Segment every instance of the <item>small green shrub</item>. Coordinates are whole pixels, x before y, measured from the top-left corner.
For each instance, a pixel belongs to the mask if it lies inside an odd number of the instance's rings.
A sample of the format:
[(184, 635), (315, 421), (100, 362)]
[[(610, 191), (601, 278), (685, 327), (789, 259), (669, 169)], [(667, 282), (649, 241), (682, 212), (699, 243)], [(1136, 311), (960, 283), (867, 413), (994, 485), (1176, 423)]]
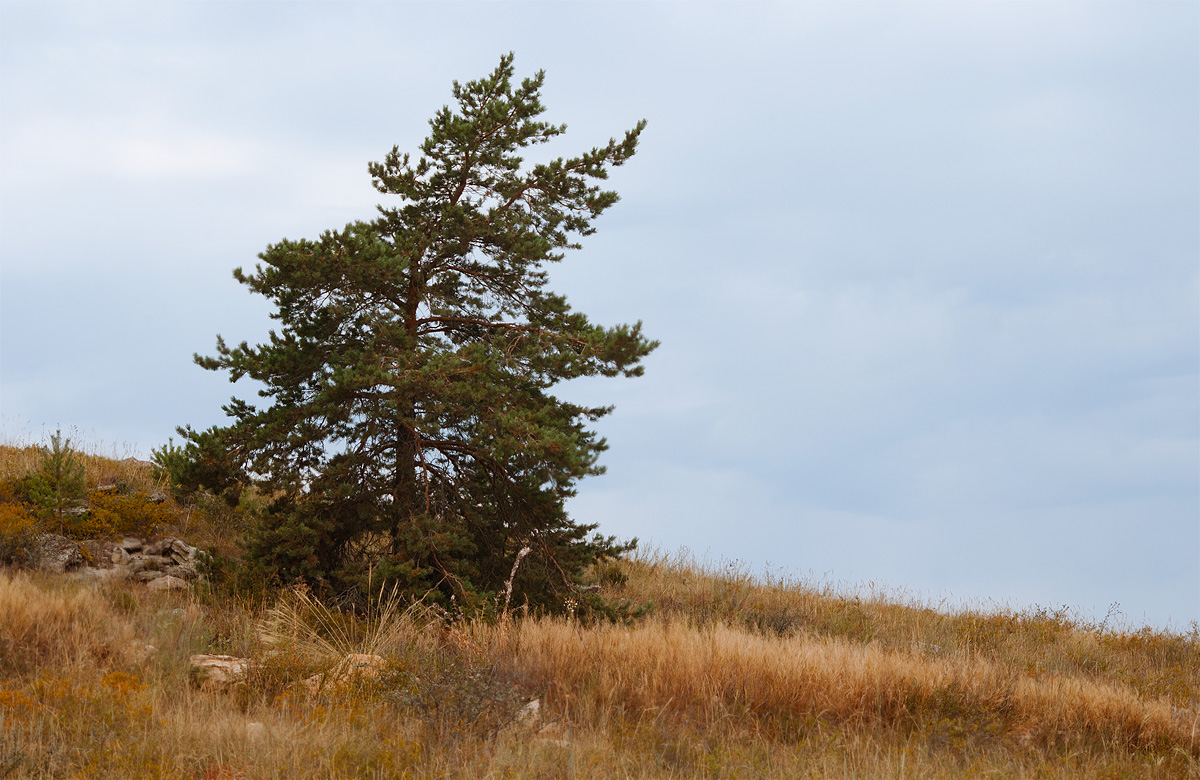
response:
[(151, 450), (152, 473), (155, 478), (166, 482), (171, 485), (172, 489), (179, 490), (181, 485), (181, 480), (188, 463), (187, 452), (185, 448), (175, 446), (171, 437), (167, 444), (160, 448)]
[(63, 439), (60, 429), (50, 436), (50, 446), (41, 448), (41, 460), (37, 478), (29, 482), (29, 493), (34, 503), (57, 519), (61, 527), (64, 523), (64, 510), (86, 497), (85, 469), (69, 439)]

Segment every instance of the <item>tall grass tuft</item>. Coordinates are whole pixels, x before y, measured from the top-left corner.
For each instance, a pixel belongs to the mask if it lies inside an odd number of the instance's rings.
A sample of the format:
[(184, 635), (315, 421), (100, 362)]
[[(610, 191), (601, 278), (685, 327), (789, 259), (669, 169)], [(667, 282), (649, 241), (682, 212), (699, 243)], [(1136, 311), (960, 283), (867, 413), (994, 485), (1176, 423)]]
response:
[(287, 592), (277, 604), (268, 610), (261, 626), (260, 639), (270, 648), (287, 648), (289, 652), (304, 656), (319, 665), (335, 663), (352, 654), (387, 656), (403, 652), (417, 641), (423, 626), (431, 621), (420, 603), (405, 606), (397, 588), (388, 591), (381, 589), (362, 617), (332, 607), (316, 598), (305, 587), (296, 587)]

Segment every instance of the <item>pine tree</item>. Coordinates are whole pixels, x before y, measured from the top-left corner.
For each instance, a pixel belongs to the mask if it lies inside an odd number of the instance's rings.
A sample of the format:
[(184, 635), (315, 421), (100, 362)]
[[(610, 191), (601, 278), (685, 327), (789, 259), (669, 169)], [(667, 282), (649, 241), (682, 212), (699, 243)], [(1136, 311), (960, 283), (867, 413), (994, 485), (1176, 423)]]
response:
[(60, 429), (50, 436), (50, 446), (41, 446), (40, 468), (31, 487), (32, 497), (35, 503), (46, 508), (56, 518), (59, 532), (65, 532), (67, 524), (64, 511), (75, 503), (80, 501), (86, 496), (85, 475), (85, 466), (77, 457), (77, 452), (71, 445), (70, 439), (62, 436)]
[(416, 160), (394, 147), (383, 162), (368, 166), (376, 190), (392, 198), (372, 221), (359, 221), (311, 240), (284, 240), (265, 249), (253, 273), (234, 270), (235, 279), (274, 302), (279, 327), (266, 344), (230, 347), (218, 336), (216, 357), (195, 357), (201, 366), (262, 382), (263, 409), (235, 398), (225, 408), (234, 423), (202, 434), (183, 429), (193, 444), (220, 442), (230, 458), (275, 496), (253, 548), (255, 557), (280, 576), (349, 587), (367, 577), (396, 582), (409, 591), (480, 602), (502, 589), (522, 548), (533, 550), (519, 567), (515, 597), (553, 607), (576, 590), (585, 566), (629, 548), (572, 521), (563, 507), (582, 477), (603, 473), (596, 460), (607, 444), (587, 427), (612, 407), (584, 407), (556, 398), (550, 391), (562, 380), (586, 376), (639, 376), (642, 358), (658, 345), (641, 334), (641, 323), (602, 328), (570, 308), (565, 298), (547, 289), (547, 265), (561, 260), (619, 196), (595, 183), (634, 155), (645, 121), (605, 145), (573, 157), (532, 165), (522, 159), (523, 150), (563, 135), (566, 126), (541, 122), (543, 71), (514, 85), (511, 53), (487, 77), (452, 87), (456, 105), (436, 112)]

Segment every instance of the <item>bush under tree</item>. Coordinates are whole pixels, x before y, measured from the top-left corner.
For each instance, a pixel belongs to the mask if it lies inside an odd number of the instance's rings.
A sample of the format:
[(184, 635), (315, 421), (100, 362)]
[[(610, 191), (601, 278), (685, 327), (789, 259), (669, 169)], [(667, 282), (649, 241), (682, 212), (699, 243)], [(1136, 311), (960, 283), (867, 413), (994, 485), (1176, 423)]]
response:
[(596, 459), (607, 445), (587, 426), (613, 409), (572, 404), (551, 394), (558, 382), (584, 376), (638, 376), (643, 358), (658, 345), (642, 335), (641, 323), (603, 328), (547, 288), (547, 265), (561, 260), (619, 197), (598, 184), (634, 154), (644, 121), (618, 139), (575, 156), (529, 165), (521, 154), (564, 133), (566, 127), (541, 121), (543, 72), (514, 84), (511, 53), (486, 78), (452, 86), (455, 105), (436, 112), (416, 159), (394, 147), (382, 162), (368, 166), (376, 190), (389, 197), (376, 218), (322, 234), (317, 240), (284, 240), (266, 248), (252, 274), (236, 268), (234, 278), (273, 303), (279, 325), (265, 344), (229, 346), (218, 336), (216, 357), (195, 357), (200, 366), (261, 382), (262, 406), (234, 398), (225, 408), (233, 423), (201, 433), (181, 428), (193, 466), (178, 476), (219, 492), (252, 479), (272, 501), (250, 546), (252, 559), (285, 582), (299, 578), (333, 589), (391, 582), (414, 594), (486, 606), (503, 588), (523, 547), (531, 550), (517, 571), (513, 601), (554, 608), (578, 603), (583, 569), (630, 547), (570, 519), (564, 505), (581, 478), (603, 472)]

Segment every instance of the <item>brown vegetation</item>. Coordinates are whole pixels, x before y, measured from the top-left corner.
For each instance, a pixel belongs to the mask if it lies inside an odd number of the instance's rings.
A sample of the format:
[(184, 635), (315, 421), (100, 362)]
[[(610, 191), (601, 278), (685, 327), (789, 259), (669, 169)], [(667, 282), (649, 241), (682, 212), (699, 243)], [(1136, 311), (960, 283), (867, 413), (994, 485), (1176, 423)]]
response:
[[(566, 778), (656, 777), (893, 778), (1200, 778), (1200, 635), (1088, 623), (1059, 611), (954, 611), (772, 578), (753, 577), (739, 565), (707, 566), (686, 556), (645, 555), (603, 565), (594, 577), (607, 597), (654, 604), (649, 616), (627, 625), (527, 616), (490, 622), (400, 603), (379, 593), (354, 614), (301, 591), (258, 589), (255, 597), (209, 586), (182, 593), (154, 593), (128, 582), (94, 582), (0, 567), (0, 777), (341, 778), (357, 777)], [(189, 655), (210, 652), (255, 660), (246, 681), (226, 689), (200, 687), (189, 673)], [(383, 671), (335, 686), (304, 687), (311, 675), (335, 671), (351, 652), (385, 657)], [(5, 462), (0, 481), (20, 470)]]

